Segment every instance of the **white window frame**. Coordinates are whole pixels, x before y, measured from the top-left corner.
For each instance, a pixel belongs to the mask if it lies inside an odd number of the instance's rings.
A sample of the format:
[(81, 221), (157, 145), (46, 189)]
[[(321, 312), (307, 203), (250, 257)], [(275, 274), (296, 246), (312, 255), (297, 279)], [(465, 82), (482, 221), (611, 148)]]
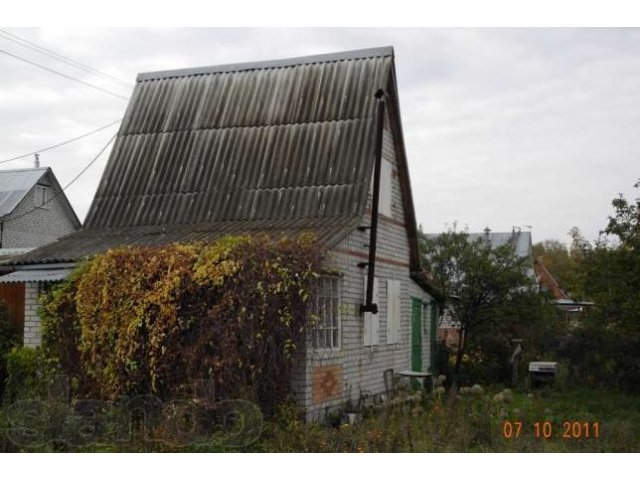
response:
[(42, 185), (36, 185), (34, 193), (34, 207), (41, 207), (46, 208), (49, 200), (49, 187)]
[(340, 277), (333, 275), (322, 275), (318, 280), (313, 298), (312, 309), (312, 313), (315, 317), (316, 322), (311, 333), (311, 342), (313, 350), (339, 350), (341, 345), (342, 340), (341, 329), (342, 331), (340, 307), (341, 303)]

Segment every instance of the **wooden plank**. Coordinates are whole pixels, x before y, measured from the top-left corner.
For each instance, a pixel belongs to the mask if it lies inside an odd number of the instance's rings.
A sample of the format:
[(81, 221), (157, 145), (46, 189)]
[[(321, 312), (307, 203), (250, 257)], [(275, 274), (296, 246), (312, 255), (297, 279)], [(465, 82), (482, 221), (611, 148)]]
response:
[(19, 332), (22, 332), (24, 328), (25, 293), (25, 287), (23, 283), (6, 283), (4, 284), (0, 284), (0, 300), (4, 304), (10, 324), (14, 326)]

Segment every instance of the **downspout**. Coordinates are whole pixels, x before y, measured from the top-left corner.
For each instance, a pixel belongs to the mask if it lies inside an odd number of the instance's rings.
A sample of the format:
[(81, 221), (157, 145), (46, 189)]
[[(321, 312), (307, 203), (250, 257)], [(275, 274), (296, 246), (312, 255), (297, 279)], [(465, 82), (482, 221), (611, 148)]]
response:
[(4, 221), (0, 221), (0, 249), (3, 248), (4, 229)]
[(369, 247), (368, 272), (365, 304), (361, 305), (360, 310), (361, 313), (370, 312), (374, 314), (378, 314), (378, 305), (373, 302), (373, 291), (375, 272), (375, 263), (377, 243), (378, 220), (382, 152), (382, 147), (385, 107), (385, 92), (381, 89), (374, 94), (377, 100), (377, 117), (376, 134), (374, 174), (370, 236)]

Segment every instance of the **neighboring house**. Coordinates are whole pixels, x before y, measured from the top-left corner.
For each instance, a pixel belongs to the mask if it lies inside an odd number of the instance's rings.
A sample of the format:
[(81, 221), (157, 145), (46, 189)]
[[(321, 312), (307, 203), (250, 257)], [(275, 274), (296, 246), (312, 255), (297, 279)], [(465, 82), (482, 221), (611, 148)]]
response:
[(328, 251), (327, 269), (339, 274), (322, 278), (322, 293), (316, 300), (322, 314), (320, 327), (311, 334), (298, 362), (293, 388), (309, 419), (322, 416), (328, 408), (365, 393), (384, 393), (384, 369), (429, 371), (435, 334), (436, 294), (421, 271), (417, 240), (417, 230), (399, 108), (393, 48), (389, 47), (300, 58), (140, 74), (110, 157), (82, 230), (23, 256), (14, 262), (15, 276), (35, 271), (64, 275), (75, 261), (122, 245), (163, 245), (171, 242), (210, 241), (223, 235), (261, 232), (277, 235), (312, 231)]
[(545, 267), (542, 256), (540, 256), (535, 259), (535, 265), (534, 265), (537, 281), (540, 291), (547, 292), (557, 301), (571, 301), (569, 295), (561, 288), (559, 283), (547, 268)]
[[(79, 229), (80, 223), (70, 203), (51, 169), (47, 167), (13, 170), (0, 170), (0, 276), (11, 269), (3, 269), (2, 264), (37, 247), (43, 246)], [(25, 317), (32, 313), (29, 309), (25, 310), (30, 298), (37, 296), (37, 292), (33, 290), (35, 284), (26, 284), (23, 277), (13, 275), (0, 277), (0, 298), (6, 305), (10, 321), (21, 330), (25, 324)], [(28, 337), (36, 334), (27, 328), (24, 333)]]
[[(515, 228), (510, 232), (492, 232), (488, 229), (481, 233), (469, 233), (468, 238), (469, 242), (473, 242), (480, 238), (488, 240), (493, 249), (500, 247), (509, 243), (513, 245), (515, 252), (519, 257), (527, 259), (531, 266), (528, 270), (528, 274), (533, 281), (535, 279), (534, 262), (531, 232), (526, 231), (522, 232), (519, 228)], [(460, 330), (458, 322), (454, 321), (447, 313), (447, 308), (444, 308), (439, 322), (437, 336), (439, 342), (443, 342), (448, 346), (455, 346), (459, 341), (459, 336)], [(438, 236), (437, 234), (430, 234), (426, 237), (431, 238)]]
[(540, 291), (549, 293), (553, 297), (552, 301), (559, 310), (563, 312), (566, 320), (572, 322), (576, 322), (582, 313), (589, 310), (594, 306), (594, 302), (582, 302), (574, 301), (566, 291), (562, 289), (559, 283), (550, 271), (544, 265), (543, 256), (538, 256), (535, 261), (535, 268), (536, 278)]
[(479, 238), (488, 238), (493, 249), (500, 247), (507, 244), (512, 244), (518, 256), (527, 260), (529, 267), (527, 272), (531, 279), (535, 279), (532, 239), (531, 231), (522, 232), (519, 227), (514, 227), (511, 232), (493, 232), (488, 229), (481, 233), (469, 233), (469, 240), (474, 241)]

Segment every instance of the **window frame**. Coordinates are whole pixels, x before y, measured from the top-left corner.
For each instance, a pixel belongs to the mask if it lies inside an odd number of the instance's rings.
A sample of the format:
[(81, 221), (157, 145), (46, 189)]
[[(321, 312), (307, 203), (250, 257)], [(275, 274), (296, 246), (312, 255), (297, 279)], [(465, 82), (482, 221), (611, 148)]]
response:
[(49, 196), (49, 191), (50, 187), (49, 186), (37, 184), (34, 191), (34, 206), (37, 208), (48, 208)]
[[(315, 351), (337, 351), (341, 349), (342, 343), (342, 325), (341, 304), (342, 300), (341, 283), (341, 276), (333, 274), (322, 274), (318, 279), (312, 299), (311, 309), (310, 314), (319, 316), (318, 321), (311, 330), (311, 339), (310, 337), (311, 348)], [(321, 312), (326, 311), (326, 304), (324, 310), (321, 310), (321, 299), (333, 301), (333, 312), (336, 317), (332, 317), (328, 327), (326, 321), (327, 317)], [(323, 282), (329, 282), (332, 284), (330, 296), (323, 295)], [(321, 334), (325, 340), (330, 339), (330, 345), (320, 343)]]

